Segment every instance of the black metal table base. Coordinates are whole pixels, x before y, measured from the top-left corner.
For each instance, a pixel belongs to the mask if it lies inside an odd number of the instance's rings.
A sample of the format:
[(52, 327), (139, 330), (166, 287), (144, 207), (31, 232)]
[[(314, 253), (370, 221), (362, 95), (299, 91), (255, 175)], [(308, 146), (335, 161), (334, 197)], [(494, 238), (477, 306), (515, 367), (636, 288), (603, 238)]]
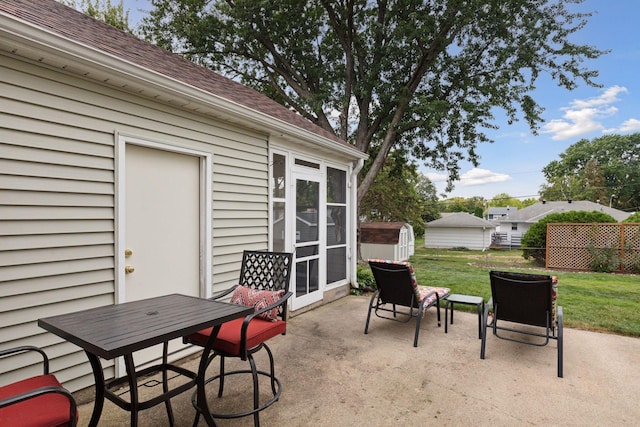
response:
[[(164, 402), (167, 412), (170, 425), (174, 426), (174, 419), (170, 399), (190, 389), (196, 385), (197, 374), (187, 369), (167, 363), (168, 343), (164, 343), (163, 352), (163, 363), (155, 365), (136, 371), (131, 353), (124, 356), (127, 373), (124, 377), (118, 378), (105, 383), (101, 368), (95, 369), (101, 366), (98, 357), (88, 352), (87, 355), (93, 367), (96, 386), (96, 397), (94, 409), (89, 425), (96, 427), (101, 414), (105, 397), (122, 409), (131, 412), (131, 426), (135, 427), (138, 423), (138, 415), (139, 411), (145, 410)], [(139, 401), (137, 378), (156, 373), (162, 373), (162, 379), (163, 393), (145, 401)], [(189, 381), (169, 390), (168, 381), (168, 372), (173, 372), (190, 379)], [(112, 391), (122, 386), (129, 386), (130, 401), (126, 401)]]

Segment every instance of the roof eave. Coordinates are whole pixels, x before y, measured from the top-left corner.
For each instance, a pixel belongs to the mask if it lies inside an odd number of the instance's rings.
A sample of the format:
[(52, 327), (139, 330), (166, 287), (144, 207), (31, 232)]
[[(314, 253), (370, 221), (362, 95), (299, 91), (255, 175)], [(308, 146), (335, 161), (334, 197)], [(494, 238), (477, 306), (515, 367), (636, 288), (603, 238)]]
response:
[[(4, 45), (18, 46), (14, 51), (38, 49), (49, 53), (59, 62), (70, 63), (74, 66), (65, 66), (64, 71), (87, 78), (108, 74), (112, 79), (112, 83), (101, 81), (114, 86), (114, 82), (128, 82), (132, 84), (117, 85), (120, 90), (131, 91), (137, 94), (161, 92), (172, 99), (179, 98), (179, 106), (237, 124), (267, 132), (271, 136), (281, 137), (311, 144), (317, 149), (327, 151), (355, 159), (366, 159), (368, 155), (347, 144), (340, 144), (325, 137), (285, 122), (281, 120), (170, 77), (95, 48), (78, 42), (0, 11), (0, 48)], [(176, 105), (175, 100), (169, 104)]]

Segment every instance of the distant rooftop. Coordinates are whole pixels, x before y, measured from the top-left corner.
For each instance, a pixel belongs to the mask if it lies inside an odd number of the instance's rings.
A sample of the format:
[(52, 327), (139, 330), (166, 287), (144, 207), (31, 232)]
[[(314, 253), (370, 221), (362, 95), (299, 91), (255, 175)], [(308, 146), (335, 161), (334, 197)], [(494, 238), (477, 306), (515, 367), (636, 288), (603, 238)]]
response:
[(585, 211), (590, 212), (595, 211), (602, 212), (611, 216), (617, 221), (621, 221), (632, 215), (630, 213), (589, 201), (545, 201), (539, 202), (521, 209), (516, 212), (512, 213), (507, 217), (498, 220), (505, 222), (521, 222), (534, 223), (548, 215), (554, 213), (560, 213), (574, 211)]

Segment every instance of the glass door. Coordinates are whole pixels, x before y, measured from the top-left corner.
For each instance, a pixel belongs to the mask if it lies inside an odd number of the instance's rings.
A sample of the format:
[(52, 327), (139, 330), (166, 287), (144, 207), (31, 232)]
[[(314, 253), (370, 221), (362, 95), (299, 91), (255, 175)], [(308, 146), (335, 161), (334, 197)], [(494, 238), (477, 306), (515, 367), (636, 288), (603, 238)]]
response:
[(326, 221), (323, 217), (324, 206), (320, 204), (322, 190), (320, 174), (298, 172), (294, 173), (295, 191), (295, 272), (294, 295), (292, 301), (292, 310), (305, 306), (322, 299), (322, 285), (324, 278), (321, 256), (321, 230), (324, 230)]

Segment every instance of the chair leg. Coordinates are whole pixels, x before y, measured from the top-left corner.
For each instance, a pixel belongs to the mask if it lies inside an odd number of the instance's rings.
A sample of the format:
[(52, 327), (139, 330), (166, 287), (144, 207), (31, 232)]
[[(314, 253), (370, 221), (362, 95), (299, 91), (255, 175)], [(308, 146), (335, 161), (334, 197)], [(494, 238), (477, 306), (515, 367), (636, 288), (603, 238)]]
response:
[(269, 347), (265, 344), (263, 344), (263, 346), (267, 352), (269, 358), (270, 364), (270, 380), (272, 392), (274, 395), (277, 393), (275, 379), (275, 372), (274, 359), (271, 351)]
[(557, 331), (558, 337), (557, 335), (558, 355), (558, 377), (563, 378), (563, 314), (562, 307), (558, 307), (557, 316), (558, 316), (557, 321), (558, 322), (557, 327)]
[(485, 352), (486, 342), (488, 315), (489, 307), (488, 304), (485, 308), (484, 313), (482, 318), (481, 337), (481, 352), (480, 357), (481, 359), (485, 359)]
[(420, 329), (421, 321), (423, 314), (423, 306), (424, 305), (420, 304), (419, 310), (416, 314), (416, 327), (414, 341), (413, 346), (417, 348)]
[(378, 294), (377, 290), (372, 297), (370, 301), (368, 313), (364, 331), (364, 334), (368, 334), (368, 329), (372, 310), (374, 309), (374, 302)]
[(254, 427), (260, 427), (259, 414), (258, 409), (260, 405), (259, 398), (259, 388), (257, 368), (256, 369), (255, 361), (250, 353), (247, 358), (248, 358), (251, 367), (251, 371), (253, 379), (254, 397), (254, 410), (256, 410), (253, 415), (254, 421)]

